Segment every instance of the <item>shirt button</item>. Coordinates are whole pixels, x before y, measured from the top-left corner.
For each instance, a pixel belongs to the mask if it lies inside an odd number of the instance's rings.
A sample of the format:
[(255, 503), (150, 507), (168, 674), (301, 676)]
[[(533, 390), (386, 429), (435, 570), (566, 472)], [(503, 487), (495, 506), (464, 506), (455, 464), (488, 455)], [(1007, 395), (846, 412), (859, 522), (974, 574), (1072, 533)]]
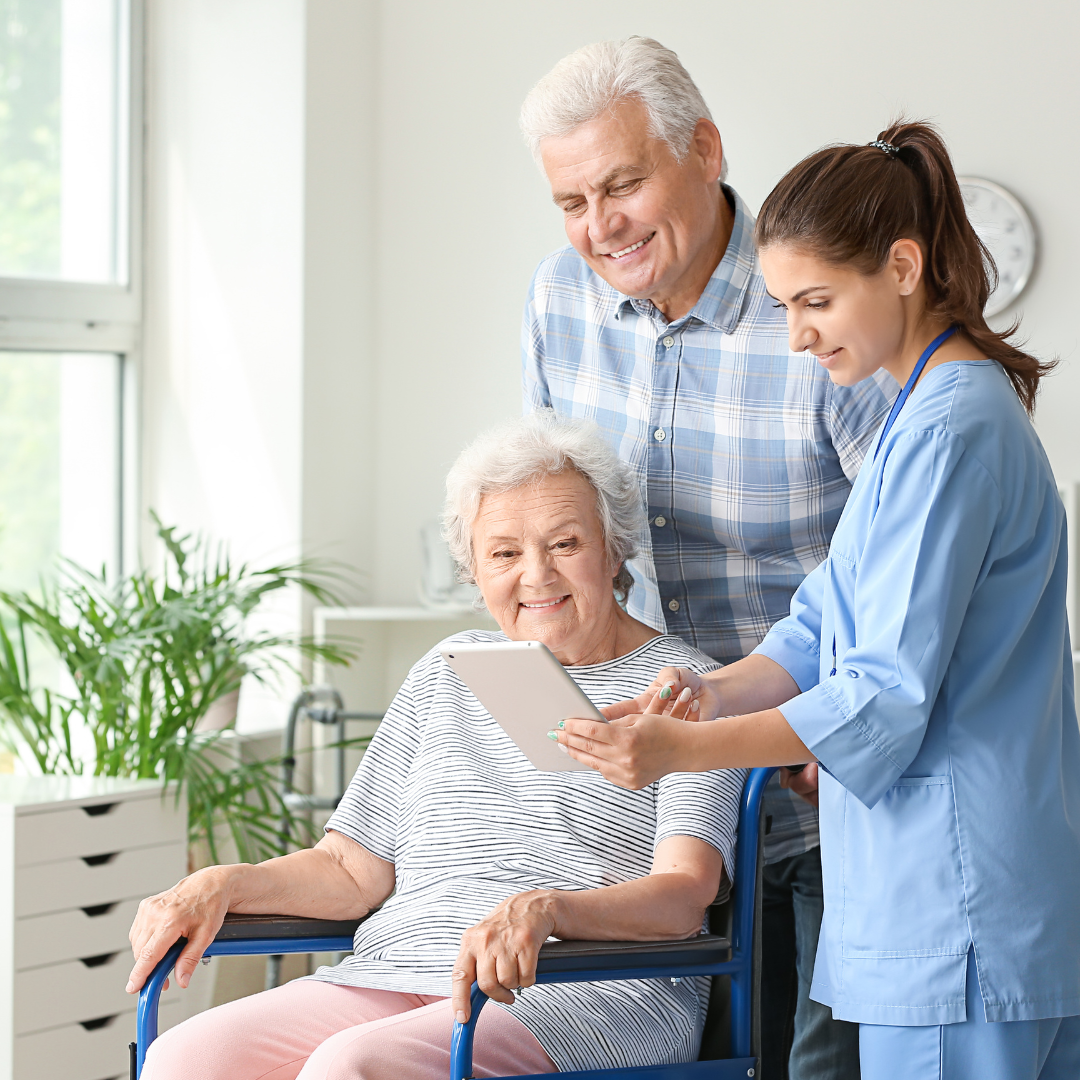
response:
[(668, 607), (671, 612), (676, 612), (680, 609), (680, 605), (679, 601), (673, 599), (668, 602)]
[(667, 519), (662, 515), (658, 515), (654, 520), (654, 524), (658, 527), (664, 527), (667, 523)]
[(669, 335), (663, 339), (663, 344), (665, 347), (670, 349), (674, 345), (675, 341), (673, 337)]
[(663, 442), (666, 438), (666, 431), (662, 428), (656, 428), (653, 434), (654, 439), (659, 442)]

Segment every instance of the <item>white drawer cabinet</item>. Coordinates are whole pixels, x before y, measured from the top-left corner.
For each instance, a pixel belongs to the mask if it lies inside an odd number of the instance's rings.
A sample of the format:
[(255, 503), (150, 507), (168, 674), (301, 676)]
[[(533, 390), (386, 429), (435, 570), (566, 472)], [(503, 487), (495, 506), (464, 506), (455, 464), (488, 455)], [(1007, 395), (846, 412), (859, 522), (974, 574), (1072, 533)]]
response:
[(15, 971), (61, 962), (70, 959), (70, 942), (79, 941), (84, 956), (96, 957), (128, 946), (128, 932), (137, 912), (140, 897), (89, 908), (79, 908), (19, 919), (15, 948)]
[(64, 859), (15, 869), (15, 918), (68, 910), (94, 908), (114, 902), (119, 898), (140, 897), (159, 891), (177, 880), (176, 876), (169, 877), (178, 865), (182, 876), (186, 866), (186, 845), (181, 842), (140, 848), (107, 852), (85, 858)]
[[(128, 1043), (135, 1040), (135, 1010), (130, 1008), (106, 1024), (88, 1029), (79, 1023), (17, 1037), (14, 1049), (14, 1075), (32, 1077), (36, 1080), (97, 1080), (118, 1075), (118, 1068), (122, 1065), (124, 1079), (128, 1077)], [(181, 1020), (182, 1003), (178, 1001), (167, 1001), (168, 994), (161, 1002), (159, 1017), (159, 1031), (163, 1031)]]
[[(127, 1080), (128, 1044), (133, 1039), (135, 999), (123, 991), (132, 960), (127, 935), (140, 898), (172, 886), (186, 871), (186, 807), (170, 793), (163, 798), (160, 782), (84, 777), (0, 778), (0, 1080)], [(179, 1019), (180, 1006), (171, 990), (162, 999), (162, 1028)]]

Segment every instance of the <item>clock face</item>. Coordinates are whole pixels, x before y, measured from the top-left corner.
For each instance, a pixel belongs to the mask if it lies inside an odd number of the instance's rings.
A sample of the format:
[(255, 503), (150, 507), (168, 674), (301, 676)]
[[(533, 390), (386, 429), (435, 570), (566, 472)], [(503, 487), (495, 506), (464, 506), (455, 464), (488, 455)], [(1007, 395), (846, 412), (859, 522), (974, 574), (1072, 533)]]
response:
[(1036, 237), (1030, 218), (1018, 200), (1006, 189), (990, 181), (975, 177), (957, 177), (972, 226), (993, 257), (998, 271), (998, 285), (989, 298), (985, 310), (985, 316), (992, 316), (1002, 311), (1017, 299), (1029, 280), (1036, 256)]

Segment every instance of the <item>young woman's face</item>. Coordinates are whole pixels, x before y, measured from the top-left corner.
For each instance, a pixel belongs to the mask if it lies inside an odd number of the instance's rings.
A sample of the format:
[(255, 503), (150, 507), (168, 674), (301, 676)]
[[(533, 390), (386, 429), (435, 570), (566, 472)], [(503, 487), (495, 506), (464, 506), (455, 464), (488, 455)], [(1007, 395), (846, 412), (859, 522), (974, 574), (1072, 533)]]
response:
[(834, 384), (850, 386), (874, 374), (879, 368), (894, 368), (903, 351), (909, 326), (912, 291), (912, 267), (896, 256), (895, 247), (911, 242), (899, 241), (894, 246), (894, 254), (881, 272), (868, 275), (848, 267), (836, 267), (789, 245), (768, 246), (760, 252), (760, 262), (768, 291), (778, 304), (786, 308), (790, 348), (795, 352), (810, 351), (827, 371)]

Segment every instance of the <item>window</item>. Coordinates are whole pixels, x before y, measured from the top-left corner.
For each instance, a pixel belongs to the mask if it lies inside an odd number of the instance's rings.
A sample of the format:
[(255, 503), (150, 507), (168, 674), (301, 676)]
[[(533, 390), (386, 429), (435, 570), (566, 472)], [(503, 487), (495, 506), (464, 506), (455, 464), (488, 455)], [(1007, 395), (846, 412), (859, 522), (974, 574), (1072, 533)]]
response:
[(114, 354), (30, 353), (2, 352), (0, 356), (0, 471), (0, 588), (33, 592), (41, 578), (51, 576), (60, 555), (69, 558), (94, 571), (116, 574), (120, 557), (120, 431), (122, 360)]
[(30, 588), (55, 568), (57, 554), (114, 575), (133, 553), (125, 543), (124, 505), (130, 506), (134, 417), (128, 403), (134, 400), (140, 313), (139, 217), (141, 188), (141, 0), (0, 0), (0, 455), (0, 588)]

